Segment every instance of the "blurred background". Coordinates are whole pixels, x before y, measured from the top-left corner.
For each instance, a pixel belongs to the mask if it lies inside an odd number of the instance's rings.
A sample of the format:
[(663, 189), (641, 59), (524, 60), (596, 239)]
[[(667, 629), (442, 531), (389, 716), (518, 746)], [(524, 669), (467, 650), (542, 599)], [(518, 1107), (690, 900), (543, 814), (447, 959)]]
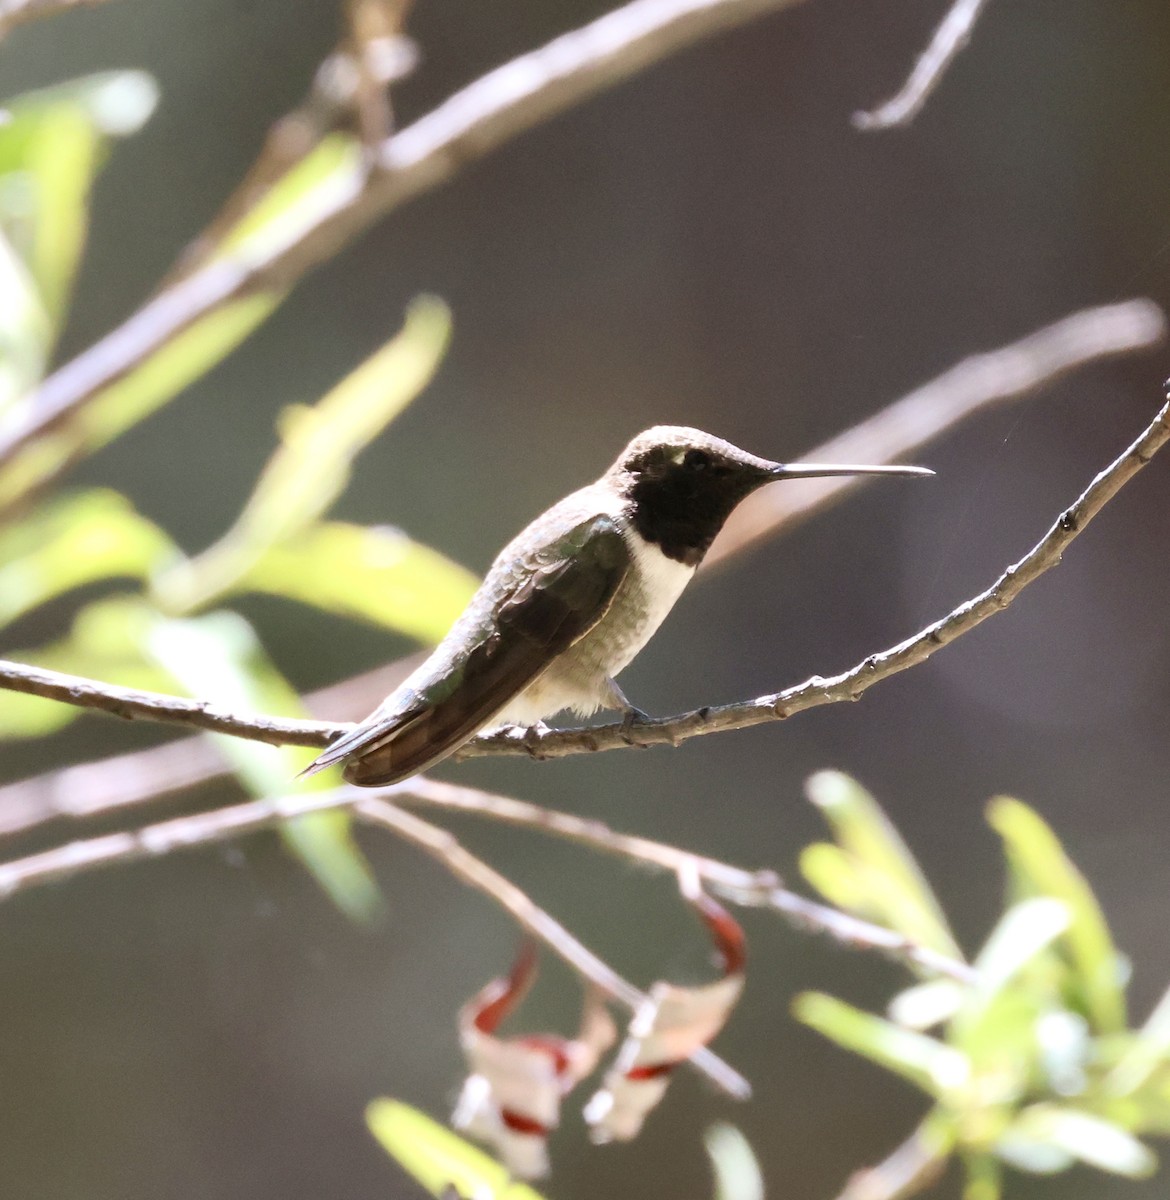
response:
[[(454, 343), (435, 383), (363, 458), (338, 515), (397, 525), (477, 571), (537, 511), (605, 468), (632, 433), (657, 422), (696, 424), (768, 457), (794, 458), (970, 353), (999, 346), (1079, 307), (1142, 294), (1170, 305), (1170, 9), (1160, 0), (993, 0), (972, 41), (912, 128), (863, 136), (848, 118), (896, 91), (944, 11), (938, 0), (814, 0), (693, 48), (515, 141), (388, 219), (308, 280), (253, 339), (177, 402), (83, 465), (78, 481), (116, 486), (193, 552), (229, 525), (273, 445), (278, 410), (315, 399), (395, 330), (411, 297), (434, 291), (454, 309)], [(420, 1195), (368, 1136), (361, 1113), (370, 1097), (389, 1093), (443, 1116), (462, 1078), (454, 1018), (460, 1003), (511, 960), (516, 933), (500, 913), (406, 846), (370, 832), (361, 836), (390, 904), (376, 930), (347, 924), (273, 836), (77, 879), (6, 902), (0, 933), (0, 1195), (18, 1200), (396, 1198)], [(977, 946), (1002, 906), (1002, 853), (982, 814), (989, 796), (1010, 792), (1039, 807), (1093, 883), (1135, 970), (1139, 1017), (1170, 979), (1167, 768), (1170, 470), (1160, 461), (1128, 488), (1053, 571), (1001, 617), (854, 704), (667, 749), (555, 761), (471, 760), (439, 774), (608, 821), (621, 828), (794, 877), (798, 850), (823, 832), (801, 782), (821, 766), (851, 771), (878, 795), (918, 853), (967, 947)], [(917, 457), (939, 473), (929, 485), (882, 482), (700, 581), (622, 681), (633, 701), (654, 714), (744, 698), (841, 668), (908, 635), (993, 580), (1153, 415), (1169, 365), (1162, 351), (1095, 366), (970, 423)], [(249, 165), (273, 119), (297, 103), (340, 32), (338, 6), (257, 0), (128, 0), (17, 30), (0, 48), (4, 95), (108, 67), (143, 67), (159, 79), (162, 104), (143, 133), (117, 145), (96, 193), (91, 242), (62, 355), (78, 352), (135, 308)], [(650, 1200), (711, 1195), (700, 1132), (717, 1117), (738, 1123), (758, 1151), (772, 1197), (834, 1197), (850, 1171), (890, 1150), (925, 1108), (918, 1095), (792, 1022), (791, 996), (813, 986), (879, 1006), (904, 972), (747, 913), (752, 963), (745, 1000), (716, 1048), (753, 1079), (755, 1100), (737, 1107), (685, 1072), (636, 1144), (593, 1150), (571, 1108), (554, 1143), (557, 1200), (612, 1194)], [(705, 978), (704, 951), (670, 884), (535, 836), (452, 821), (458, 832), (624, 972), (640, 981)], [(410, 24), (424, 63), (394, 94), (403, 123), (489, 67), (605, 10), (586, 0), (420, 0)], [(310, 689), (407, 652), (408, 643), (280, 601), (242, 605), (297, 686)], [(94, 715), (54, 738), (3, 749), (6, 780), (172, 736)], [(1015, 1198), (1163, 1197), (1165, 1176), (1140, 1185), (1086, 1172), (1011, 1183)], [(575, 981), (550, 961), (523, 1023), (571, 1030), (578, 1002)], [(20, 625), (8, 650), (56, 636), (68, 612), (51, 606)], [(228, 784), (179, 799), (168, 812), (231, 800)]]

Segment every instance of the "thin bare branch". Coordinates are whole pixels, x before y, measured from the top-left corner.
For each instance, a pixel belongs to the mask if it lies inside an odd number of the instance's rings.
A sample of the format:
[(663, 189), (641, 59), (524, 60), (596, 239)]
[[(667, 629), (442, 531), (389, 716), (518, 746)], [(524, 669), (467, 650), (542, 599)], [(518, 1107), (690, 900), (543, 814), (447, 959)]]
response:
[[(1164, 337), (1165, 319), (1159, 308), (1144, 299), (1077, 312), (1016, 342), (988, 353), (972, 356), (864, 422), (802, 457), (832, 461), (892, 461), (990, 405), (1019, 397), (1088, 362), (1148, 347)], [(230, 766), (212, 741), (189, 739), (54, 771), (0, 788), (0, 836), (18, 832), (59, 817), (86, 817), (135, 806), (230, 773)], [(704, 574), (711, 564), (720, 565), (764, 536), (772, 536), (836, 498), (851, 481), (846, 479), (788, 482), (785, 487), (760, 490), (738, 508), (706, 560)], [(305, 697), (309, 712), (358, 721), (422, 659), (416, 656), (360, 675)]]
[[(729, 902), (745, 907), (769, 908), (781, 914), (799, 931), (823, 933), (848, 948), (877, 951), (917, 969), (969, 983), (973, 977), (970, 967), (890, 931), (787, 891), (773, 870), (748, 870), (658, 842), (617, 832), (602, 823), (479, 790), (418, 777), (376, 793), (399, 804), (419, 803), (502, 822), (561, 837), (641, 865), (673, 872), (688, 868)], [(369, 794), (347, 786), (332, 790), (249, 802), (165, 821), (136, 830), (76, 841), (0, 865), (0, 898), (102, 866), (128, 862), (234, 839), (310, 813), (346, 808), (369, 798)]]
[[(1165, 339), (1167, 323), (1162, 310), (1150, 300), (1140, 298), (1078, 311), (1001, 348), (969, 357), (859, 424), (801, 456), (806, 461), (887, 463), (903, 457), (944, 434), (975, 413), (1032, 392), (1089, 363), (1152, 347)], [(735, 511), (704, 562), (702, 571), (721, 565), (755, 541), (793, 523), (853, 490), (864, 477), (843, 476), (816, 480), (794, 480), (753, 493)]]
[(759, 15), (793, 6), (799, 0), (632, 0), (626, 5), (515, 59), (465, 87), (427, 115), (385, 141), (375, 163), (367, 163), (337, 188), (312, 222), (250, 257), (241, 252), (204, 264), (147, 303), (111, 333), (53, 374), (17, 408), (15, 417), (0, 428), (0, 465), (11, 460), (24, 446), (65, 421), (102, 390), (151, 356), (199, 319), (232, 300), (259, 289), (287, 287), (375, 221), (416, 196), (446, 181), (467, 165), (538, 124), (685, 47)]
[[(505, 909), (522, 928), (542, 942), (586, 980), (634, 1012), (649, 999), (593, 953), (512, 882), (465, 849), (454, 836), (380, 798), (360, 797), (352, 809), (364, 820), (389, 829), (422, 848), (466, 884), (484, 893)], [(705, 1047), (691, 1055), (689, 1062), (722, 1090), (735, 1098), (747, 1099), (751, 1092), (750, 1083)]]
[[(258, 800), (158, 823), (140, 829), (80, 840), (0, 865), (0, 899), (100, 867), (165, 856), (170, 853), (229, 841), (311, 813), (349, 807), (366, 822), (382, 825), (427, 850), (459, 878), (494, 898), (528, 931), (550, 947), (575, 970), (609, 996), (633, 1010), (643, 1001), (645, 995), (593, 954), (510, 881), (469, 853), (452, 835), (392, 806), (383, 796), (406, 793), (406, 787), (385, 790), (378, 798), (345, 786), (337, 790)], [(750, 1094), (750, 1084), (718, 1057), (704, 1050), (690, 1061), (729, 1095), (743, 1099)]]
[(0, 41), (16, 26), (39, 19), (46, 18), (74, 9), (96, 7), (106, 0), (0, 0)]
[(865, 131), (886, 129), (910, 123), (921, 110), (958, 54), (968, 44), (974, 24), (986, 5), (987, 0), (956, 0), (936, 30), (931, 42), (920, 57), (903, 87), (897, 94), (874, 109), (855, 113), (852, 119), (855, 127)]
[[(814, 676), (802, 684), (751, 700), (630, 724), (616, 722), (591, 728), (558, 730), (528, 730), (519, 738), (514, 730), (479, 736), (459, 751), (459, 757), (524, 754), (544, 759), (632, 746), (675, 745), (698, 736), (781, 720), (811, 708), (858, 699), (874, 684), (920, 663), (997, 612), (1004, 610), (1028, 585), (1059, 562), (1065, 550), (1115, 494), (1145, 466), (1170, 436), (1170, 407), (1168, 403), (1127, 450), (1099, 474), (1032, 550), (1009, 568), (988, 588), (917, 634), (833, 677)], [(347, 727), (317, 722), (236, 714), (206, 702), (106, 685), (83, 678), (0, 660), (0, 687), (100, 710), (128, 719), (146, 719), (183, 725), (272, 744), (323, 746)]]

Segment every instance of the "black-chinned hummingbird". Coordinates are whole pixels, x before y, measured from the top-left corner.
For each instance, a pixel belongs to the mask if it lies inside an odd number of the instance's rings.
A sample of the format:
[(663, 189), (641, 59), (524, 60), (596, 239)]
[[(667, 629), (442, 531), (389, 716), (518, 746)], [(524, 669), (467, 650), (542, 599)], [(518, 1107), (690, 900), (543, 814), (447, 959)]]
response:
[(429, 657), (365, 719), (323, 751), (302, 774), (345, 762), (344, 779), (359, 786), (389, 785), (422, 771), (449, 755), (487, 725), (531, 726), (566, 708), (585, 717), (604, 707), (636, 714), (615, 679), (649, 640), (673, 606), (736, 504), (762, 485), (784, 479), (857, 474), (931, 475), (920, 467), (786, 464), (767, 461), (692, 427), (657, 426), (635, 436), (602, 478), (564, 498), (537, 518), (501, 551), (462, 615)]

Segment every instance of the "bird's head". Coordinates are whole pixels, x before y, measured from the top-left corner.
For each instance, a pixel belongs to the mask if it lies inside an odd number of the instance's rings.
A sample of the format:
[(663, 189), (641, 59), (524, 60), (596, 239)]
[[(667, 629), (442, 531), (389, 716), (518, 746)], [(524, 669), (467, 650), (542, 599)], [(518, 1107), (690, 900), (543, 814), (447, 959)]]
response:
[(648, 541), (657, 544), (670, 558), (697, 565), (735, 506), (763, 484), (784, 479), (857, 474), (930, 475), (931, 471), (919, 467), (785, 464), (763, 459), (698, 429), (680, 426), (656, 426), (638, 435), (626, 447), (605, 477), (625, 499), (635, 528)]

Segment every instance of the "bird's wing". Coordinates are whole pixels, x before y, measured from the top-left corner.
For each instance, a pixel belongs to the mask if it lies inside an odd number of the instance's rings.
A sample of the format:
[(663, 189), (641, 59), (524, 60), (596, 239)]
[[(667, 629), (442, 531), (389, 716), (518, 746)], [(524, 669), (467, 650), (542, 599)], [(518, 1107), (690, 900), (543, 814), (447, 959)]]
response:
[(304, 773), (309, 774), (349, 758), (344, 777), (352, 783), (367, 786), (385, 785), (418, 773), (465, 742), (542, 673), (555, 658), (591, 630), (603, 616), (630, 567), (630, 551), (613, 517), (601, 514), (579, 524), (569, 534), (543, 546), (511, 573), (514, 580), (495, 607), (485, 636), (457, 658), (435, 683), (403, 696), (396, 694), (392, 707), (384, 706), (324, 751)]

